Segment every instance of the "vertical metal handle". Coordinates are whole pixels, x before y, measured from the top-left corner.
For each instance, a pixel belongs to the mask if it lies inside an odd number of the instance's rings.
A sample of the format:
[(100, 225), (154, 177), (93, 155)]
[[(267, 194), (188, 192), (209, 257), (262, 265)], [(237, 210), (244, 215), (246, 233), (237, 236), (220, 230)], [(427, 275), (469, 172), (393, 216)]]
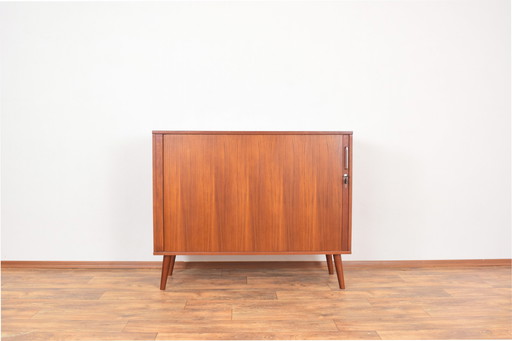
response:
[(349, 169), (349, 148), (347, 145), (345, 148), (345, 169)]

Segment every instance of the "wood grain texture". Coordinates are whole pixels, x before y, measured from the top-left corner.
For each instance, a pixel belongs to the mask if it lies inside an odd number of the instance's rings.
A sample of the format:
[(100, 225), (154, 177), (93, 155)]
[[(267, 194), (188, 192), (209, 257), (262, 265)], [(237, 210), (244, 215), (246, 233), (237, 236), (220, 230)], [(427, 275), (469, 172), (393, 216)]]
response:
[(344, 251), (326, 250), (321, 251), (265, 251), (216, 251), (195, 251), (191, 252), (179, 251), (172, 251), (154, 252), (153, 255), (304, 255), (308, 254), (315, 255), (323, 253), (351, 254), (351, 251)]
[(350, 180), (349, 186), (344, 188), (348, 192), (344, 198), (346, 204), (344, 206), (345, 211), (344, 216), (346, 220), (344, 223), (344, 228), (343, 230), (345, 234), (343, 240), (346, 244), (343, 250), (348, 250), (351, 254), (352, 246), (352, 202), (353, 180), (353, 163), (354, 165), (353, 156), (353, 138), (352, 134), (344, 135), (345, 142), (344, 140), (345, 146), (349, 147), (349, 163), (348, 172)]
[(325, 275), (325, 262), (265, 262), (237, 263), (203, 262), (199, 263), (177, 263), (174, 272), (180, 275), (169, 277), (170, 287), (165, 293), (158, 290), (159, 269), (58, 269), (2, 268), (2, 340), (98, 340), (243, 339), (510, 339), (512, 312), (511, 266), (472, 266), (462, 265), (417, 267), (353, 266), (346, 267), (345, 274), (352, 284), (340, 292), (336, 277)]
[(16, 341), (46, 341), (50, 340), (59, 341), (70, 341), (68, 340), (79, 341), (104, 340), (155, 340), (157, 335), (156, 333), (136, 333), (102, 332), (67, 332), (52, 331), (46, 332), (10, 333), (6, 332), (2, 338), (3, 340)]
[(156, 130), (151, 133), (155, 134), (188, 135), (351, 135), (354, 133), (351, 131), (160, 131)]
[(342, 164), (344, 146), (348, 141), (345, 135), (207, 135), (165, 134), (164, 139), (163, 179), (164, 193), (164, 251), (178, 254), (197, 253), (265, 253), (349, 251), (348, 236), (348, 210), (343, 218), (343, 198), (348, 201), (348, 188), (343, 189), (342, 182), (343, 173)]
[(264, 340), (304, 340), (308, 339), (323, 340), (379, 340), (381, 339), (375, 331), (336, 331), (334, 332), (308, 332), (304, 333), (282, 332), (271, 333), (265, 332), (232, 332), (224, 333), (220, 332), (208, 333), (158, 333), (157, 340)]
[(152, 149), (153, 153), (152, 157), (153, 163), (153, 229), (154, 251), (164, 251), (163, 233), (164, 229), (163, 214), (163, 135), (159, 134), (153, 134), (153, 145)]

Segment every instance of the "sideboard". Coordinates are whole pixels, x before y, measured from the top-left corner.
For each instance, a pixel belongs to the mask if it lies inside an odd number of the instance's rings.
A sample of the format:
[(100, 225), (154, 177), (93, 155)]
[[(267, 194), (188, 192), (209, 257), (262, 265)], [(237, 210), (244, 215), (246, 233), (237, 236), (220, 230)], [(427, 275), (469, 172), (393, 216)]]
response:
[(153, 131), (153, 221), (154, 255), (163, 255), (160, 289), (165, 290), (168, 276), (172, 274), (176, 255), (285, 255), (318, 254), (326, 255), (328, 271), (332, 275), (336, 271), (340, 288), (345, 288), (341, 254), (351, 254), (352, 143), (352, 132), (326, 131)]

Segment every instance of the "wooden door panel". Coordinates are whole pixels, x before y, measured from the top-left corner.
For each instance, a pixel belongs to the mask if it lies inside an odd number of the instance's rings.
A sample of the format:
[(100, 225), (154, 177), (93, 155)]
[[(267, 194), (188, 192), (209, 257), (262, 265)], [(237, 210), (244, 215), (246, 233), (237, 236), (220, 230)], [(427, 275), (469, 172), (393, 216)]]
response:
[(213, 134), (177, 135), (167, 134), (163, 136), (164, 236), (164, 250), (170, 252), (268, 252), (339, 251), (347, 245), (342, 245), (343, 204), (342, 164), (343, 156), (343, 135), (223, 135)]

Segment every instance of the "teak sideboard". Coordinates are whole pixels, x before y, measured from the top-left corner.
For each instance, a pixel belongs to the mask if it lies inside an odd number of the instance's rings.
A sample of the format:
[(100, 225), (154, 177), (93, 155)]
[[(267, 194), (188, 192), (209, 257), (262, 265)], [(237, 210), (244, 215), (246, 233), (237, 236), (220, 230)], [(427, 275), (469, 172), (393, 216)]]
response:
[(262, 255), (325, 254), (330, 275), (336, 270), (340, 288), (345, 288), (341, 258), (341, 254), (351, 254), (352, 138), (352, 132), (227, 131), (153, 131), (153, 173), (154, 255), (163, 255), (162, 273), (160, 289), (165, 290), (167, 279), (172, 273), (176, 255)]

